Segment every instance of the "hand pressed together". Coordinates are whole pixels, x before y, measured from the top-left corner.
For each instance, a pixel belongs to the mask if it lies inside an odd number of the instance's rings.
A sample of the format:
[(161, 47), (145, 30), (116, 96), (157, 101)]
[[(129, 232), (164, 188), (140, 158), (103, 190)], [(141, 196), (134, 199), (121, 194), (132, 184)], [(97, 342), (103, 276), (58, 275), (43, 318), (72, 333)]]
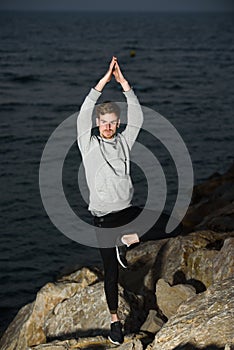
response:
[(95, 87), (95, 89), (101, 92), (107, 83), (111, 81), (112, 75), (114, 75), (116, 82), (120, 83), (122, 86), (124, 91), (126, 91), (130, 89), (130, 87), (122, 72), (118, 63), (117, 58), (116, 56), (113, 56), (108, 69), (104, 76), (103, 76)]

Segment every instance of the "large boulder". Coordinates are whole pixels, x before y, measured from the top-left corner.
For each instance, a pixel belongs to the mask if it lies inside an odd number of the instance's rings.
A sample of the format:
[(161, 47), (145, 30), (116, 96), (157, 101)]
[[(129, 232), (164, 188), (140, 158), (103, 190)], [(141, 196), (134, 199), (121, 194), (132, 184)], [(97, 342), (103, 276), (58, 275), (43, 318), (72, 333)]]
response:
[(225, 240), (223, 246), (219, 253), (215, 257), (213, 261), (213, 275), (214, 281), (220, 282), (224, 279), (234, 276), (234, 237), (230, 237), (226, 239)]
[[(110, 316), (106, 301), (103, 282), (99, 282), (93, 285), (88, 286), (78, 293), (59, 304), (48, 314), (44, 324), (44, 330), (48, 339), (67, 339), (72, 336), (92, 336), (100, 334), (105, 334), (109, 331), (110, 325)], [(140, 313), (137, 296), (134, 304), (134, 296), (131, 294), (131, 302), (129, 303), (129, 299), (124, 292), (123, 288), (119, 285), (119, 316), (124, 323), (131, 312), (133, 318), (137, 319), (137, 313)]]
[(193, 298), (182, 304), (177, 311), (176, 315), (172, 316), (156, 335), (153, 343), (148, 346), (146, 350), (172, 350), (186, 344), (190, 349), (189, 344), (198, 348), (203, 348), (212, 345), (218, 347), (223, 347), (227, 344), (234, 344), (234, 325), (233, 321), (234, 309), (234, 277), (222, 281), (222, 283), (218, 282), (213, 285), (206, 291), (197, 295)]
[[(197, 292), (202, 292), (220, 277), (222, 280), (222, 275), (217, 273), (217, 259), (219, 262), (220, 266), (225, 265), (226, 267), (226, 278), (232, 276), (233, 270), (232, 266), (234, 249), (233, 244), (229, 244), (234, 238), (225, 238), (229, 235), (233, 235), (233, 232), (227, 233), (218, 233), (211, 231), (198, 231), (185, 236), (179, 236), (169, 240), (164, 250), (161, 266), (161, 278), (163, 278), (172, 285), (182, 283), (182, 284), (187, 283), (191, 284), (196, 288)], [(228, 244), (225, 243), (225, 239), (228, 239)]]
[(196, 280), (202, 282), (206, 288), (213, 284), (216, 281), (221, 281), (226, 278), (234, 276), (234, 236), (229, 238), (225, 239), (222, 247), (220, 251), (214, 250), (204, 249), (199, 249), (195, 251), (189, 255), (187, 261), (187, 265), (184, 271), (185, 275), (188, 280)]
[(96, 273), (86, 268), (82, 268), (76, 275), (77, 282), (65, 281), (53, 283), (48, 283), (44, 286), (41, 289), (37, 294), (35, 301), (32, 303), (28, 304), (21, 309), (8, 327), (0, 341), (0, 346), (1, 350), (25, 350), (27, 346), (39, 344), (46, 342), (46, 335), (43, 328), (45, 320), (50, 311), (54, 309), (56, 305), (78, 293), (86, 286), (93, 283), (99, 279)]
[(156, 241), (151, 241), (143, 243), (128, 252), (127, 256), (131, 266), (127, 271), (120, 270), (120, 283), (126, 289), (144, 297), (145, 309), (151, 310), (155, 304), (155, 284), (161, 277), (171, 285), (180, 284), (189, 284), (194, 286), (197, 292), (203, 291), (219, 278), (223, 278), (221, 272), (218, 272), (218, 266), (225, 268), (225, 278), (231, 276), (233, 272), (232, 266), (233, 258), (233, 240), (234, 232), (223, 233), (219, 233), (212, 231), (201, 231), (191, 233), (185, 236), (178, 236), (173, 238)]
[(178, 236), (169, 240), (167, 244), (164, 248), (164, 251), (161, 260), (161, 264), (160, 268), (161, 272), (160, 278), (164, 278), (166, 281), (172, 285), (180, 283), (186, 283), (186, 279), (185, 275), (187, 271), (187, 262), (190, 255), (191, 254), (196, 251), (204, 248), (209, 244), (217, 239), (214, 232), (209, 231), (202, 231), (200, 232), (192, 233), (186, 236)]
[(194, 297), (196, 295), (196, 291), (195, 288), (190, 285), (186, 285), (180, 284), (174, 286), (170, 286), (165, 280), (161, 279), (159, 279), (156, 286), (156, 291), (157, 303), (160, 309), (167, 318), (169, 318), (174, 315), (176, 314), (177, 310), (181, 304), (190, 298)]

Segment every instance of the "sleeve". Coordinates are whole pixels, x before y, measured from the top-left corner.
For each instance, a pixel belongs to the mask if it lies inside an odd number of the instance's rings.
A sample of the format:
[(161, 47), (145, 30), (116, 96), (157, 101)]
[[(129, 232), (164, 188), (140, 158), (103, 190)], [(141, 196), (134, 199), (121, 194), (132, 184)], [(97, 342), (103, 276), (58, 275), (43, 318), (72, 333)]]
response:
[(143, 123), (143, 114), (139, 101), (132, 88), (131, 89), (123, 93), (125, 96), (127, 100), (127, 125), (125, 129), (122, 133), (122, 134), (125, 138), (130, 149), (130, 151), (138, 135), (140, 130)]
[(87, 96), (84, 101), (78, 114), (77, 121), (77, 141), (81, 154), (83, 154), (87, 152), (89, 148), (91, 138), (92, 122), (92, 115), (94, 108), (96, 102), (101, 95), (101, 92), (98, 91), (93, 88), (92, 88)]

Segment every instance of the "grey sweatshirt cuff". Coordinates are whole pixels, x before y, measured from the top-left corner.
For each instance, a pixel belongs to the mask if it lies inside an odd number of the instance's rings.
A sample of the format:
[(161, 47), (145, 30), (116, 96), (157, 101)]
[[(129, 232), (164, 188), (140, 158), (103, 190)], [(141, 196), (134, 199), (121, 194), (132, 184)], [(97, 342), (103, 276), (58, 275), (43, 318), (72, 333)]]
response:
[(100, 97), (102, 93), (93, 88), (91, 88), (91, 89), (88, 96), (89, 96), (89, 98), (95, 102), (96, 102), (99, 97)]
[(136, 96), (133, 90), (133, 88), (131, 88), (131, 89), (127, 91), (123, 91), (123, 93), (126, 97), (127, 98), (135, 97)]

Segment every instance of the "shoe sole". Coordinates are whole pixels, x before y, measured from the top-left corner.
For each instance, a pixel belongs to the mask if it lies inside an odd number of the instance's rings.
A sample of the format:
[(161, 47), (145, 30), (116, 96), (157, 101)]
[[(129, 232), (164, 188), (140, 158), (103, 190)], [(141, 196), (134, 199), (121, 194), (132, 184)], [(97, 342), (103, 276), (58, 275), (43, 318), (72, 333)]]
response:
[(123, 264), (123, 262), (121, 260), (119, 253), (118, 247), (116, 245), (115, 249), (116, 247), (117, 259), (118, 261), (123, 268), (127, 269), (127, 266)]
[(108, 337), (109, 341), (114, 344), (116, 345), (120, 345), (123, 344), (117, 341), (113, 341), (109, 335)]

